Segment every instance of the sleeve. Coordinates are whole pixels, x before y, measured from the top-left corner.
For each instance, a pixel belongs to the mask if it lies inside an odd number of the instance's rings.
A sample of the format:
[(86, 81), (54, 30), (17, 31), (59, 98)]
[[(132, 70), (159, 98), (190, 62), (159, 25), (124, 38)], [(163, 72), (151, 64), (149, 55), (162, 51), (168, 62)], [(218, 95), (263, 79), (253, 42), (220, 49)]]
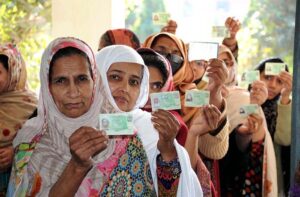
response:
[(279, 103), (277, 108), (278, 112), (276, 127), (276, 130), (274, 136), (274, 141), (280, 145), (287, 146), (291, 144), (291, 108), (292, 102), (291, 102), (287, 105), (283, 105)]
[[(174, 143), (177, 153), (178, 160), (180, 164), (181, 173), (180, 174), (177, 191), (177, 196), (201, 197), (203, 196), (202, 187), (201, 189), (200, 183), (197, 177), (197, 176), (191, 166), (190, 161), (188, 154), (184, 148), (175, 140)], [(159, 167), (157, 164), (157, 157), (159, 154), (159, 152), (157, 148), (150, 148), (152, 149), (148, 149), (149, 161), (150, 166), (154, 184), (158, 196), (158, 190), (160, 186), (159, 179), (158, 175), (157, 170)]]
[(223, 121), (217, 129), (217, 134), (213, 135), (210, 133), (208, 133), (204, 135), (199, 137), (198, 146), (199, 152), (205, 156), (211, 159), (215, 159), (218, 160), (224, 157), (227, 152), (229, 144), (229, 122), (226, 116), (227, 106), (225, 99), (224, 101), (224, 109), (223, 109), (221, 117), (224, 117)]
[(168, 195), (172, 196), (176, 196), (177, 191), (181, 172), (181, 167), (178, 158), (176, 158), (172, 161), (168, 162), (163, 161), (162, 156), (159, 154), (157, 157), (157, 170), (158, 184), (158, 188), (159, 196), (168, 196)]

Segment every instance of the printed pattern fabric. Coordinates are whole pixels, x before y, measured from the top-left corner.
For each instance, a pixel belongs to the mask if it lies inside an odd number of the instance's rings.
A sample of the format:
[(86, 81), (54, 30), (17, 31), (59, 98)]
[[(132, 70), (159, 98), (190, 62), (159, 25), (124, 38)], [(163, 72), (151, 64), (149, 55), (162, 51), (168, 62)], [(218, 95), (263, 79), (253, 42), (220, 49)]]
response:
[(120, 155), (117, 166), (114, 168), (109, 177), (109, 179), (104, 185), (104, 187), (101, 192), (101, 196), (156, 196), (153, 184), (150, 168), (147, 157), (146, 153), (143, 148), (141, 140), (137, 137), (133, 137), (128, 143), (127, 149), (123, 155)]

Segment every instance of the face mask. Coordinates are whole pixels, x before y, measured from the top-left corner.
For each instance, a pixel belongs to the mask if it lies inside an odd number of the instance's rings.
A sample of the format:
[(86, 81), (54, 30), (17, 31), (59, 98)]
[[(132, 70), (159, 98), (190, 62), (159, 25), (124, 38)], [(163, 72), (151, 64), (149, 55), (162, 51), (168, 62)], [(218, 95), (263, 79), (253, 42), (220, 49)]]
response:
[(174, 76), (175, 73), (182, 67), (183, 63), (183, 58), (180, 56), (173, 54), (157, 51), (159, 53), (165, 57), (167, 58), (170, 63), (172, 68), (172, 75)]

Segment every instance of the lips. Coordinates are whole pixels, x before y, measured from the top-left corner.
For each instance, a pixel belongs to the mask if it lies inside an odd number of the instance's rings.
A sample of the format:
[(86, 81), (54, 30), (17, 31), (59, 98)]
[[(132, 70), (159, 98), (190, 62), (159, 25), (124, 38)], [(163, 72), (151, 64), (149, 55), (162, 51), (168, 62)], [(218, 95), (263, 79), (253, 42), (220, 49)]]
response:
[(66, 108), (70, 110), (75, 109), (81, 108), (83, 105), (83, 103), (81, 102), (77, 103), (69, 103), (65, 104)]
[(114, 96), (115, 101), (118, 103), (123, 104), (127, 104), (128, 103), (128, 99), (122, 96)]

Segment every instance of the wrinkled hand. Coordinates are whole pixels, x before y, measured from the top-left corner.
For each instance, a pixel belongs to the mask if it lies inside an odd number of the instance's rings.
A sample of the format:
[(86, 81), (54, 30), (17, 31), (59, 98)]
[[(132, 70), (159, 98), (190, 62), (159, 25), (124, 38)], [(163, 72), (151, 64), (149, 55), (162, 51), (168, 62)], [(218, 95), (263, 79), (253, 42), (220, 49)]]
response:
[(255, 81), (252, 83), (252, 87), (250, 93), (250, 103), (253, 104), (258, 104), (260, 106), (267, 100), (268, 96), (268, 90), (266, 84), (262, 81)]
[(241, 24), (238, 19), (237, 19), (233, 17), (228, 17), (225, 22), (225, 26), (226, 26), (230, 33), (230, 38), (234, 38), (235, 39), (237, 33), (240, 29), (241, 28)]
[(91, 157), (99, 153), (105, 149), (106, 149), (108, 142), (108, 136), (102, 131), (100, 131), (90, 127), (82, 127), (78, 129), (71, 135), (71, 136), (69, 140), (70, 151), (72, 155), (72, 157), (71, 161), (73, 161), (78, 168), (87, 169), (91, 167), (93, 163), (92, 162)]
[(162, 28), (161, 31), (162, 32), (166, 32), (174, 34), (176, 34), (177, 26), (177, 25), (176, 21), (173, 20), (169, 20), (167, 25)]
[(261, 117), (261, 115), (256, 114), (252, 114), (247, 117), (247, 121), (241, 125), (241, 126), (237, 128), (237, 132), (242, 135), (251, 135), (258, 132), (259, 131), (263, 128), (263, 117)]
[(154, 128), (158, 131), (159, 135), (159, 140), (157, 146), (164, 160), (172, 160), (177, 154), (174, 145), (174, 140), (177, 135), (180, 128), (180, 125), (176, 118), (169, 112), (165, 110), (160, 109), (152, 113), (152, 118), (151, 118)]
[(3, 172), (7, 170), (11, 167), (13, 159), (14, 154), (14, 150), (12, 146), (11, 144), (11, 146), (7, 146), (7, 147), (0, 148), (0, 172)]
[(287, 104), (291, 101), (290, 100), (289, 98), (292, 91), (292, 85), (293, 81), (292, 76), (289, 72), (285, 71), (282, 71), (279, 75), (279, 77), (283, 84), (283, 89), (281, 91), (281, 103), (283, 104)]
[(189, 130), (190, 133), (196, 136), (201, 136), (217, 128), (219, 122), (221, 117), (221, 113), (218, 109), (218, 108), (213, 105), (208, 105), (201, 107), (193, 117)]

